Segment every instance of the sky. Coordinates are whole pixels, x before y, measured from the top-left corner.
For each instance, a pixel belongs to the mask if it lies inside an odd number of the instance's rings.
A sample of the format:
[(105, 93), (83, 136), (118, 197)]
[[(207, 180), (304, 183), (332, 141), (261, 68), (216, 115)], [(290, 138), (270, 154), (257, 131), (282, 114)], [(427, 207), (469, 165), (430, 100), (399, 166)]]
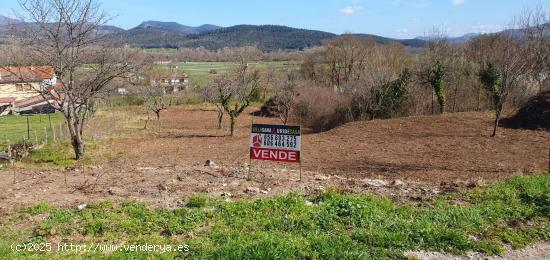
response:
[[(177, 22), (184, 25), (197, 26), (203, 24), (213, 24), (221, 26), (230, 26), (240, 24), (252, 24), (256, 25), (271, 24), (326, 31), (338, 34), (347, 33), (364, 33), (396, 38), (411, 38), (428, 35), (434, 28), (440, 28), (450, 36), (459, 36), (469, 33), (485, 33), (498, 31), (509, 25), (513, 17), (518, 15), (526, 8), (535, 8), (539, 3), (546, 9), (550, 10), (550, 0), (193, 0), (189, 1), (179, 0), (96, 0), (102, 3), (103, 8), (113, 18), (109, 24), (128, 29), (136, 26), (143, 21), (149, 20)], [(10, 16), (19, 11), (17, 0), (0, 0), (0, 14)]]

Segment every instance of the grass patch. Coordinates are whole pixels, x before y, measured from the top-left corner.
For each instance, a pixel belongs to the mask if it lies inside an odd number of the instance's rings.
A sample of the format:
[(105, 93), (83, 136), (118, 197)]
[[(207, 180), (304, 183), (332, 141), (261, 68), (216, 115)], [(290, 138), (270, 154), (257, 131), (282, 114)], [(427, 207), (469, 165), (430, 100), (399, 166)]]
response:
[[(197, 87), (199, 88), (207, 86), (208, 84), (221, 74), (229, 72), (236, 67), (235, 63), (229, 62), (192, 62), (188, 63), (179, 63), (178, 66), (184, 72), (188, 75), (191, 88), (192, 87)], [(259, 62), (250, 64), (251, 68), (258, 69), (264, 69), (270, 67), (277, 69), (284, 69), (288, 67), (293, 65), (292, 62), (284, 61), (272, 61), (270, 62)], [(216, 73), (212, 73), (214, 69)]]
[[(35, 143), (36, 139), (40, 143), (47, 138), (51, 142), (53, 138), (53, 130), (58, 139), (61, 135), (59, 127), (66, 127), (64, 121), (65, 120), (61, 112), (49, 115), (33, 115), (28, 117), (29, 121), (29, 126), (30, 134), (27, 130), (27, 116), (23, 116), (13, 115), (0, 117), (0, 150), (3, 150), (8, 144), (12, 144), (20, 142), (24, 139), (28, 140), (27, 142)], [(50, 118), (51, 120), (52, 128), (50, 128)]]
[[(37, 241), (69, 241), (78, 237), (78, 243), (129, 244), (152, 244), (189, 245), (190, 251), (155, 253), (121, 251), (107, 254), (114, 258), (128, 258), (145, 259), (153, 257), (171, 258), (178, 257), (188, 257), (200, 259), (282, 259), (297, 258), (322, 259), (404, 258), (403, 251), (418, 249), (449, 252), (459, 254), (472, 250), (494, 255), (503, 252), (505, 243), (519, 248), (539, 240), (550, 240), (550, 217), (549, 213), (550, 175), (516, 177), (508, 181), (440, 197), (427, 207), (405, 204), (399, 205), (384, 197), (361, 194), (344, 194), (330, 190), (312, 199), (295, 193), (270, 199), (245, 200), (230, 202), (209, 199), (199, 195), (189, 198), (186, 207), (173, 209), (149, 207), (141, 203), (130, 201), (119, 203), (104, 202), (90, 205), (84, 210), (54, 208), (43, 203), (21, 210), (5, 227), (15, 226), (36, 214), (47, 214), (47, 218), (33, 226), (31, 234), (25, 235), (0, 236), (0, 258), (13, 258), (21, 255), (4, 247), (12, 242)], [(63, 256), (67, 253), (38, 254), (41, 257)], [(101, 256), (96, 253), (83, 255), (93, 258)], [(457, 200), (468, 203), (456, 204)], [(305, 200), (314, 201), (312, 205)]]
[[(62, 167), (68, 167), (73, 166), (77, 164), (92, 164), (93, 162), (90, 156), (87, 155), (82, 159), (76, 162), (73, 147), (68, 143), (62, 143), (58, 144), (52, 144), (46, 145), (41, 149), (31, 151), (30, 156), (22, 161), (27, 166), (39, 166)], [(87, 142), (86, 147), (87, 151), (95, 149), (97, 145), (95, 142)]]

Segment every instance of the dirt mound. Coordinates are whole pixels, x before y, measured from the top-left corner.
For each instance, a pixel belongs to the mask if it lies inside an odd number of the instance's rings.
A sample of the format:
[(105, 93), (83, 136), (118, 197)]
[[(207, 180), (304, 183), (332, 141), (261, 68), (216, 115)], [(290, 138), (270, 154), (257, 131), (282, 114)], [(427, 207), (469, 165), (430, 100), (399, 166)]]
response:
[(502, 126), (512, 128), (539, 129), (545, 129), (550, 131), (550, 90), (541, 93), (534, 97), (529, 100), (514, 116), (502, 120)]

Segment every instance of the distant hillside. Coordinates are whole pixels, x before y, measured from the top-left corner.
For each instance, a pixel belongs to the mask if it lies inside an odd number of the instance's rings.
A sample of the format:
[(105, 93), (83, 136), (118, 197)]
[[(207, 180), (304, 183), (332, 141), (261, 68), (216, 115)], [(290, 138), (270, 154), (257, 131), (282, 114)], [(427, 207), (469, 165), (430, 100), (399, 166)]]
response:
[(157, 28), (150, 27), (148, 28), (141, 28), (137, 27), (118, 34), (117, 33), (116, 37), (109, 38), (116, 44), (129, 44), (136, 47), (147, 48), (176, 48), (180, 46), (183, 42), (187, 41), (186, 35), (180, 32), (176, 32), (168, 30)]
[(357, 36), (369, 37), (373, 39), (378, 43), (382, 44), (390, 42), (398, 42), (409, 48), (421, 48), (425, 47), (426, 41), (421, 39), (396, 39), (379, 36), (375, 35), (367, 34), (353, 34)]
[(290, 28), (290, 27), (271, 25), (264, 25), (260, 26), (250, 25), (237, 25), (195, 35), (188, 35), (187, 40), (182, 46), (189, 47), (198, 47), (202, 46), (209, 49), (217, 49), (225, 47), (235, 47), (251, 45), (267, 51), (282, 49), (301, 49), (321, 45), (323, 41), (338, 36), (334, 34), (320, 31)]
[[(482, 34), (479, 33), (470, 33), (462, 36), (456, 37), (449, 37), (445, 39), (452, 44), (459, 45), (467, 42), (478, 37), (478, 36)], [(427, 36), (420, 36), (415, 38), (416, 40), (420, 40), (425, 42), (434, 39), (433, 37)]]
[(4, 27), (5, 26), (12, 24), (16, 24), (21, 23), (21, 21), (16, 19), (10, 18), (6, 16), (0, 15), (0, 26)]
[(193, 27), (195, 32), (201, 29), (206, 31), (196, 33), (185, 33), (181, 31), (187, 30), (189, 32), (189, 27), (183, 26), (176, 23), (152, 23), (146, 22), (135, 28), (120, 33), (110, 38), (117, 43), (126, 43), (137, 47), (150, 48), (174, 48), (183, 47), (194, 48), (203, 47), (212, 50), (220, 49), (226, 47), (256, 46), (264, 51), (283, 50), (294, 50), (321, 45), (323, 41), (338, 36), (335, 34), (318, 31), (292, 28), (283, 26), (267, 25), (258, 26), (252, 25), (240, 25), (224, 28), (219, 28), (212, 30), (208, 30), (218, 26), (206, 25), (198, 27)]
[[(195, 48), (202, 47), (213, 50), (229, 47), (256, 46), (264, 51), (285, 50), (298, 50), (321, 45), (324, 41), (340, 36), (336, 34), (314, 30), (300, 29), (275, 25), (238, 25), (224, 28), (216, 25), (207, 24), (196, 27), (183, 25), (175, 22), (145, 21), (136, 27), (128, 30), (113, 26), (100, 26), (99, 35), (106, 35), (113, 46), (128, 44), (132, 46), (144, 48), (178, 48), (182, 47)], [(412, 39), (395, 39), (369, 34), (354, 34), (358, 36), (370, 37), (379, 43), (398, 42), (412, 50), (425, 47), (429, 37), (419, 37)], [(20, 21), (0, 15), (0, 44), (9, 42), (9, 37), (8, 25), (21, 25)], [(475, 38), (480, 34), (465, 34), (460, 37), (448, 38), (449, 42), (459, 45)], [(513, 32), (518, 35), (522, 35), (521, 31)]]
[(180, 23), (172, 22), (149, 21), (145, 21), (133, 29), (146, 29), (151, 28), (160, 29), (187, 34), (194, 34), (206, 32), (222, 28), (222, 27), (214, 25), (207, 24), (196, 27), (189, 26), (178, 24)]

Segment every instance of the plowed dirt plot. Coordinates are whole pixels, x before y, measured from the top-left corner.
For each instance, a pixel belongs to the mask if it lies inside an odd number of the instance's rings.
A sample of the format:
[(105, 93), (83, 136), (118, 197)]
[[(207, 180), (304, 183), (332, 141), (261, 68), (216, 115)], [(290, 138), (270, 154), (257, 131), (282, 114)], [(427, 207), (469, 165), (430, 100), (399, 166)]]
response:
[[(119, 137), (106, 139), (92, 153), (94, 165), (63, 169), (17, 167), (0, 173), (0, 188), (4, 191), (0, 196), (0, 211), (44, 201), (57, 205), (71, 205), (109, 198), (114, 199), (135, 199), (161, 205), (174, 206), (183, 203), (189, 194), (200, 193), (210, 196), (240, 197), (267, 196), (298, 190), (307, 193), (333, 186), (350, 191), (379, 193), (407, 199), (436, 194), (449, 186), (465, 186), (472, 182), (507, 179), (516, 174), (536, 173), (547, 169), (550, 132), (500, 128), (497, 138), (490, 138), (492, 117), (491, 113), (460, 113), (351, 123), (324, 133), (304, 135), (302, 144), (303, 164), (303, 181), (299, 181), (298, 165), (277, 164), (253, 161), (252, 166), (253, 180), (247, 181), (250, 125), (252, 121), (248, 111), (239, 118), (235, 137), (227, 136), (227, 121), (221, 130), (216, 128), (216, 114), (214, 110), (177, 107), (162, 113), (161, 132), (133, 129)], [(253, 118), (256, 123), (278, 123), (277, 119)], [(215, 161), (217, 167), (204, 167), (205, 160)], [(400, 179), (405, 184), (392, 185), (388, 182)], [(246, 192), (248, 187), (258, 188), (261, 192), (256, 191)], [(17, 177), (14, 185), (12, 176), (14, 170)]]

